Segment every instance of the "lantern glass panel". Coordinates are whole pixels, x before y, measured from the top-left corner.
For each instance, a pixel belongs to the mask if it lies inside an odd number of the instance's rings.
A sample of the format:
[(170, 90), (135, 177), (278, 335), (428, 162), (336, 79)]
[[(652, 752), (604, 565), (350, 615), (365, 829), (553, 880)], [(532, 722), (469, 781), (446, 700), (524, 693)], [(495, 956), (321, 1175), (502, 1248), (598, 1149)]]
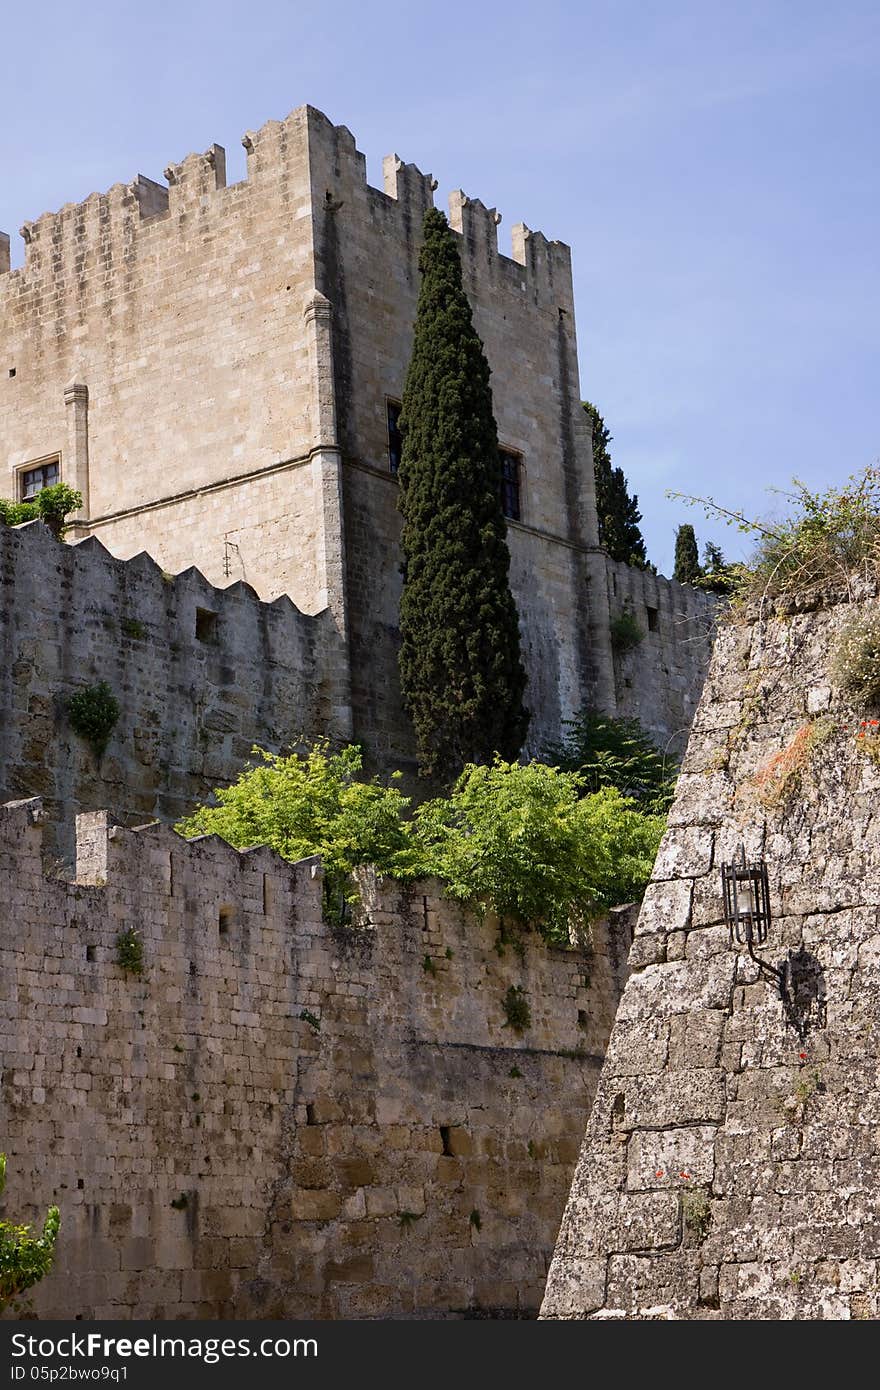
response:
[(722, 883), (725, 920), (730, 931), (731, 941), (740, 944), (761, 944), (766, 941), (770, 919), (769, 902), (769, 889), (766, 864), (763, 860), (751, 863), (746, 861), (744, 848), (741, 848), (739, 861), (722, 865)]

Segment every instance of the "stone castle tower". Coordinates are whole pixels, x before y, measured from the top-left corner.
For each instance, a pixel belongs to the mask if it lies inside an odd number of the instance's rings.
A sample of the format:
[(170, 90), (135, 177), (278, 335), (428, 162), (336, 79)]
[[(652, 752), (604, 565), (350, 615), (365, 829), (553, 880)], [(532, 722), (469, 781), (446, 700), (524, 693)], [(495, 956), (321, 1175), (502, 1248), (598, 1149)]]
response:
[[(331, 726), (364, 742), (376, 762), (405, 764), (413, 751), (396, 679), (399, 517), (396, 506), (397, 421), (418, 291), (419, 232), (436, 183), (393, 155), (384, 160), (384, 191), (367, 185), (364, 161), (350, 132), (306, 105), (244, 137), (248, 177), (227, 187), (224, 150), (218, 146), (166, 168), (167, 187), (141, 176), (25, 225), (26, 265), (10, 272), (8, 236), (0, 240), (0, 492), (20, 499), (59, 477), (84, 494), (75, 537), (94, 537), (122, 560), (145, 550), (168, 572), (194, 565), (215, 586), (244, 582), (266, 601), (287, 594), (304, 615), (323, 615), (335, 641)], [(640, 716), (663, 742), (688, 728), (708, 649), (692, 639), (704, 632), (709, 604), (699, 593), (610, 562), (598, 545), (590, 435), (581, 406), (569, 248), (521, 225), (513, 228), (513, 257), (497, 252), (498, 213), (458, 191), (450, 197), (450, 223), (460, 234), (465, 284), (493, 374), (494, 404), (507, 477), (511, 580), (519, 608), (532, 714), (530, 745), (536, 751), (585, 703)], [(641, 651), (626, 661), (613, 657), (610, 623), (626, 605), (646, 633)]]

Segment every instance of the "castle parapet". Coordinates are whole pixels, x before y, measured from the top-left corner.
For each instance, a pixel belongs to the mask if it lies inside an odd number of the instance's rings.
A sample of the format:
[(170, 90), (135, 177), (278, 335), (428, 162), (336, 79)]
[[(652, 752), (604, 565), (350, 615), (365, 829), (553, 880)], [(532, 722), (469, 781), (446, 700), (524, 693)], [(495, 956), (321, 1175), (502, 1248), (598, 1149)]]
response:
[(207, 196), (226, 187), (226, 155), (223, 147), (215, 143), (203, 154), (190, 154), (181, 163), (168, 165), (164, 172), (169, 185), (168, 192), (169, 209), (173, 212), (183, 207), (196, 205)]
[(429, 174), (424, 174), (414, 163), (406, 163), (396, 154), (389, 154), (383, 160), (383, 180), (385, 193), (401, 204), (406, 204), (414, 216), (421, 221), (429, 208), (433, 206), (433, 193), (437, 186), (436, 180)]
[(471, 254), (479, 257), (487, 264), (493, 264), (498, 255), (497, 228), (502, 219), (496, 208), (487, 208), (481, 200), (468, 197), (461, 189), (452, 192), (449, 197), (449, 221), (451, 227), (462, 235)]

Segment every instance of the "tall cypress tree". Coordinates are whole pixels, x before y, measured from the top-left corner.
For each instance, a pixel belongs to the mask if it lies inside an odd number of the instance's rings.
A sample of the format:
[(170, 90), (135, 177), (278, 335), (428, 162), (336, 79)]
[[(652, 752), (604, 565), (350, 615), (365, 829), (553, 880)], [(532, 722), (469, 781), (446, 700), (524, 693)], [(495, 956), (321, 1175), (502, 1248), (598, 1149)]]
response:
[(606, 549), (611, 558), (643, 569), (648, 567), (645, 543), (639, 525), (642, 518), (638, 506), (638, 496), (629, 496), (627, 480), (622, 469), (613, 467), (608, 447), (612, 437), (597, 407), (590, 402), (583, 402), (583, 407), (592, 422), (593, 456), (600, 544)]
[(674, 570), (673, 577), (677, 582), (693, 584), (701, 577), (702, 571), (699, 561), (698, 547), (693, 526), (689, 522), (679, 526), (676, 536)]
[(415, 728), (420, 766), (427, 775), (450, 780), (468, 762), (486, 763), (496, 753), (513, 760), (524, 742), (529, 716), (523, 704), (526, 676), (521, 662), (517, 611), (509, 584), (509, 555), (501, 497), (501, 471), (488, 365), (464, 290), (456, 241), (442, 212), (431, 208), (425, 216), (420, 261), (421, 280), (412, 353), (405, 384), (400, 421), (403, 445), (399, 474), (404, 582), (400, 608), (401, 647), (399, 665), (403, 696)]

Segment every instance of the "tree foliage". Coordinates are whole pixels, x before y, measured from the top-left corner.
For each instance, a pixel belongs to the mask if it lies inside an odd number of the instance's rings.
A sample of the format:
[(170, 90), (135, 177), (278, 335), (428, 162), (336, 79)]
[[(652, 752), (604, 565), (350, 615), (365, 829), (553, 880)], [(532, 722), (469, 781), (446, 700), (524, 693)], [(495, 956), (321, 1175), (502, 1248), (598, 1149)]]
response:
[(19, 525), (32, 520), (42, 520), (59, 540), (63, 536), (67, 516), (82, 507), (82, 494), (63, 483), (57, 483), (40, 491), (32, 501), (16, 502), (0, 499), (0, 521), (10, 525)]
[(183, 835), (217, 834), (239, 849), (266, 844), (290, 862), (317, 854), (324, 860), (327, 900), (338, 891), (341, 881), (355, 867), (368, 862), (387, 875), (406, 876), (412, 847), (405, 815), (410, 801), (394, 786), (383, 786), (377, 779), (361, 780), (362, 750), (354, 744), (332, 753), (328, 741), (321, 741), (306, 753), (283, 756), (253, 749), (259, 761), (246, 769), (232, 786), (215, 790), (216, 805), (200, 807), (176, 827)]
[(489, 762), (495, 753), (516, 757), (525, 737), (529, 718), (523, 702), (526, 679), (521, 660), (517, 612), (509, 583), (509, 554), (501, 498), (501, 469), (487, 363), (463, 287), (458, 247), (442, 213), (431, 208), (426, 215), (420, 261), (421, 279), (412, 355), (407, 373), (400, 422), (403, 444), (399, 475), (399, 504), (402, 515), (403, 588), (400, 607), (401, 646), (399, 664), (403, 696), (415, 729), (420, 766), (426, 774), (451, 780), (467, 762)]
[[(48, 1209), (41, 1234), (35, 1237), (30, 1226), (0, 1220), (0, 1313), (12, 1308), (17, 1311), (27, 1311), (20, 1303), (21, 1295), (41, 1280), (51, 1269), (54, 1259), (56, 1241), (60, 1224), (60, 1212), (56, 1205)], [(5, 1188), (6, 1174), (6, 1154), (0, 1154), (0, 1195)]]
[(615, 902), (636, 898), (646, 883), (663, 828), (662, 817), (644, 813), (609, 784), (594, 792), (584, 777), (536, 762), (524, 766), (497, 759), (490, 765), (467, 765), (449, 795), (427, 801), (410, 818), (408, 798), (375, 780), (360, 782), (361, 751), (354, 746), (332, 753), (325, 742), (304, 754), (285, 757), (261, 753), (260, 762), (244, 771), (234, 786), (216, 791), (217, 805), (201, 807), (176, 827), (183, 834), (217, 833), (238, 848), (267, 843), (289, 861), (320, 853), (333, 899), (353, 867), (373, 863), (382, 874), (405, 881), (432, 876), (440, 878), (452, 896), (534, 925), (551, 940), (568, 940), (568, 931)]
[(584, 708), (575, 719), (565, 722), (565, 734), (562, 742), (549, 746), (545, 754), (546, 760), (566, 772), (576, 773), (591, 793), (611, 786), (650, 813), (665, 813), (671, 804), (677, 773), (677, 765), (657, 748), (638, 720), (614, 717)]
[(677, 528), (673, 577), (678, 583), (696, 584), (702, 575), (696, 538), (693, 526), (687, 522)]
[(645, 543), (639, 525), (642, 518), (638, 506), (638, 495), (629, 496), (627, 480), (622, 469), (613, 467), (608, 447), (612, 437), (596, 406), (589, 402), (583, 402), (583, 407), (591, 422), (593, 443), (593, 457), (600, 545), (605, 548), (611, 558), (640, 568), (648, 568)]
[(524, 766), (497, 760), (490, 766), (467, 767), (449, 797), (424, 804), (415, 815), (423, 869), (442, 879), (451, 895), (484, 910), (491, 909), (537, 928), (551, 942), (568, 943), (572, 932), (611, 905), (639, 897), (651, 872), (664, 825), (662, 817), (641, 815), (617, 790), (609, 787), (588, 796), (582, 778), (534, 761)]

